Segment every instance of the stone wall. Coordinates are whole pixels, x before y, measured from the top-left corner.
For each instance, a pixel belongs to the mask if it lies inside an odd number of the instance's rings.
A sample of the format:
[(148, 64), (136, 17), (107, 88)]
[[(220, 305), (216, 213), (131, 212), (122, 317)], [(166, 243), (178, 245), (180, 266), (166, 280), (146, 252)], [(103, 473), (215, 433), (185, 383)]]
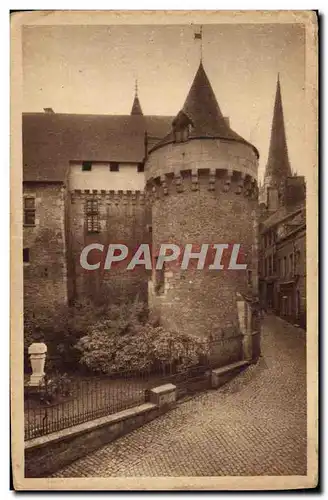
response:
[[(151, 307), (159, 316), (161, 321), (167, 328), (204, 337), (211, 335), (220, 338), (225, 332), (238, 332), (238, 321), (236, 299), (236, 293), (247, 294), (252, 293), (257, 294), (257, 230), (258, 192), (256, 179), (257, 175), (257, 160), (251, 147), (239, 144), (229, 144), (218, 141), (203, 140), (177, 144), (171, 144), (152, 153), (146, 165), (147, 188), (152, 208), (152, 224), (153, 248), (156, 253), (161, 243), (174, 243), (184, 247), (187, 242), (199, 247), (202, 243), (215, 244), (240, 244), (243, 256), (240, 263), (246, 263), (251, 276), (246, 270), (229, 270), (226, 257), (224, 270), (197, 270), (194, 265), (183, 271), (173, 263), (166, 263), (163, 291), (156, 293), (156, 273), (153, 272), (152, 281), (149, 285)], [(237, 342), (231, 353), (227, 352), (227, 359), (233, 360), (233, 352), (240, 352), (240, 343)]]
[[(137, 266), (134, 270), (126, 271), (127, 261), (114, 265), (110, 270), (105, 270), (103, 266), (109, 244), (125, 244), (130, 250), (129, 259), (140, 244), (149, 242), (150, 236), (149, 230), (150, 216), (143, 191), (136, 191), (76, 190), (71, 192), (69, 215), (69, 225), (70, 229), (69, 246), (71, 250), (69, 267), (70, 271), (70, 281), (71, 299), (77, 299), (88, 297), (105, 296), (116, 302), (123, 299), (133, 299), (138, 295), (141, 300), (147, 301), (147, 284), (149, 271), (146, 271), (144, 266)], [(103, 244), (105, 248), (103, 253), (98, 252), (90, 253), (89, 259), (101, 259), (101, 265), (99, 270), (87, 271), (80, 265), (80, 258), (82, 249), (91, 243), (98, 243)], [(88, 200), (97, 200), (99, 227), (99, 232), (92, 233), (88, 232), (87, 223), (86, 204)]]
[(146, 181), (170, 172), (180, 172), (186, 169), (196, 170), (200, 168), (219, 170), (233, 169), (245, 175), (251, 176), (255, 180), (257, 180), (258, 166), (258, 160), (253, 149), (248, 145), (235, 142), (224, 141), (217, 139), (195, 139), (184, 142), (169, 144), (164, 147), (157, 149), (150, 154), (145, 165), (145, 173)]
[(63, 184), (59, 183), (23, 183), (23, 196), (35, 198), (35, 225), (24, 226), (23, 233), (23, 248), (29, 249), (29, 262), (24, 262), (24, 306), (30, 310), (37, 311), (42, 307), (51, 308), (67, 303), (67, 277), (66, 254), (65, 221), (65, 200), (66, 192)]
[(144, 190), (145, 182), (144, 172), (138, 172), (138, 163), (118, 163), (118, 172), (110, 171), (110, 162), (93, 162), (91, 171), (82, 171), (82, 162), (71, 162), (69, 170), (69, 188), (71, 191), (77, 189), (83, 190), (88, 189), (92, 190), (95, 189), (99, 190), (103, 189), (116, 191), (121, 190)]

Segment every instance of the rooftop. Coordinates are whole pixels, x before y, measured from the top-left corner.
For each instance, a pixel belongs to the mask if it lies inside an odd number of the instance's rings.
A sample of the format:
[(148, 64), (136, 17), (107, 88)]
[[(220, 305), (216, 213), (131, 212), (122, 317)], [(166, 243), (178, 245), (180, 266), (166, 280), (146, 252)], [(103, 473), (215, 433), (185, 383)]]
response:
[(64, 181), (66, 177), (69, 161), (106, 161), (139, 163), (143, 161), (145, 154), (145, 133), (147, 132), (150, 142), (160, 140), (169, 131), (173, 116), (115, 115), (95, 115), (44, 113), (24, 113), (22, 118), (23, 134), (23, 181)]
[(174, 142), (174, 129), (188, 120), (191, 125), (189, 139), (202, 138), (215, 138), (243, 143), (252, 147), (258, 157), (259, 155), (257, 149), (231, 129), (227, 121), (224, 117), (222, 113), (213, 90), (201, 61), (184, 104), (172, 124), (172, 129), (168, 135), (152, 149), (156, 149), (167, 144)]

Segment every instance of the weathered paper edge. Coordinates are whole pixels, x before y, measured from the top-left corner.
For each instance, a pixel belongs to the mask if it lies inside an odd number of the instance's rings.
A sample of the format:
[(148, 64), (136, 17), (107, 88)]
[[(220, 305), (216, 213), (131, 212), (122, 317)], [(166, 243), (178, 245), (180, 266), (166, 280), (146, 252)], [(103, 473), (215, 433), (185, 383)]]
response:
[[(15, 490), (267, 490), (305, 488), (315, 487), (317, 483), (318, 459), (318, 271), (318, 117), (318, 51), (317, 18), (315, 13), (309, 11), (106, 11), (36, 11), (13, 14), (11, 20), (11, 291), (11, 411), (12, 433), (12, 464)], [(21, 29), (23, 25), (89, 24), (184, 24), (192, 22), (196, 24), (245, 23), (303, 23), (306, 28), (306, 73), (305, 82), (307, 118), (306, 123), (307, 161), (311, 171), (307, 183), (307, 229), (307, 316), (308, 320), (307, 347), (308, 458), (308, 476), (200, 477), (165, 477), (147, 478), (143, 477), (101, 478), (24, 478), (23, 374), (23, 268), (21, 264), (22, 246), (22, 130), (21, 122), (22, 102), (22, 50)]]

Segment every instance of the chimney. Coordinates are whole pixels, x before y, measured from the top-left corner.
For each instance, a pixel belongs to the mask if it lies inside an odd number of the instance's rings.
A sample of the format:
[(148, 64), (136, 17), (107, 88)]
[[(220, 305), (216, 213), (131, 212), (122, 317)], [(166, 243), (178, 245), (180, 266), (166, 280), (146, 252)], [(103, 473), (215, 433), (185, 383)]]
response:
[(43, 108), (44, 112), (50, 114), (54, 114), (54, 110), (51, 108)]

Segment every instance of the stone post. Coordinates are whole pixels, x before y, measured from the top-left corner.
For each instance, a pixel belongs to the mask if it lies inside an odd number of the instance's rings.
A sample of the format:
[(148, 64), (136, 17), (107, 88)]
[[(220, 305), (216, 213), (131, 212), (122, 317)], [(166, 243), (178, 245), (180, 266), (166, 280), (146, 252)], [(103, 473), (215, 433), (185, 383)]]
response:
[(237, 307), (239, 323), (239, 327), (243, 337), (242, 343), (243, 347), (243, 360), (252, 360), (252, 339), (251, 316), (251, 306), (238, 292), (237, 297)]
[(173, 407), (176, 401), (177, 394), (176, 393), (177, 389), (176, 386), (170, 383), (168, 383), (151, 389), (149, 398), (150, 402), (156, 404), (159, 408), (166, 409)]
[(44, 369), (46, 357), (47, 348), (46, 344), (42, 343), (32, 343), (28, 349), (28, 353), (30, 356), (30, 360), (32, 369), (32, 373), (30, 377), (29, 386), (39, 386), (44, 384), (44, 378), (45, 374)]

